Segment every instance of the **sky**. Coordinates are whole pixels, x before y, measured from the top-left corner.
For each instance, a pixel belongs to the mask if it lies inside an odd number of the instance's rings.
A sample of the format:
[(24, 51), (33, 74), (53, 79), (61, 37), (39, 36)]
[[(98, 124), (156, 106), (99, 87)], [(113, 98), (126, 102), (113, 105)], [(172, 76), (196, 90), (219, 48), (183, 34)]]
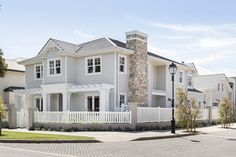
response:
[(34, 57), (40, 50), (49, 38), (54, 38), (78, 44), (84, 42), (105, 36), (120, 40), (125, 42), (125, 32), (133, 30), (139, 30), (148, 34), (148, 50), (152, 52), (177, 61), (194, 62), (202, 74), (209, 73), (225, 73), (228, 75), (236, 75), (236, 8), (236, 0), (128, 0), (68, 0), (42, 0), (38, 1), (26, 0), (0, 0), (1, 7), (0, 12), (0, 48), (3, 50), (5, 58), (12, 59), (20, 57), (27, 58)]

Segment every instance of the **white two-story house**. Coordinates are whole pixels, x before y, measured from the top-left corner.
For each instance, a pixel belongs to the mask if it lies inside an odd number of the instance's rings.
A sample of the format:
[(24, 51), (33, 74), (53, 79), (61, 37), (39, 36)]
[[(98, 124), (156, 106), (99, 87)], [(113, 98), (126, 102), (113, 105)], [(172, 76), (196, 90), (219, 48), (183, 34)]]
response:
[(206, 102), (207, 106), (213, 107), (217, 107), (219, 106), (221, 101), (225, 98), (227, 98), (234, 102), (234, 93), (229, 81), (225, 74), (213, 74), (209, 75), (200, 75), (196, 77), (194, 77), (195, 87), (199, 89), (205, 93), (206, 97)]
[(25, 95), (26, 99), (25, 108), (32, 107), (40, 111), (120, 111), (124, 104), (131, 102), (138, 102), (139, 106), (162, 107), (170, 107), (171, 89), (171, 76), (168, 67), (173, 61), (177, 66), (178, 70), (176, 75), (175, 84), (175, 89), (178, 88), (190, 89), (193, 96), (200, 91), (193, 89), (194, 68), (186, 64), (177, 62), (147, 51), (147, 34), (137, 31), (126, 32), (126, 43), (106, 37), (79, 44), (74, 44), (50, 38), (40, 51), (37, 56), (20, 62), (20, 64), (24, 65), (26, 70), (26, 86), (25, 90), (15, 90), (16, 96)]

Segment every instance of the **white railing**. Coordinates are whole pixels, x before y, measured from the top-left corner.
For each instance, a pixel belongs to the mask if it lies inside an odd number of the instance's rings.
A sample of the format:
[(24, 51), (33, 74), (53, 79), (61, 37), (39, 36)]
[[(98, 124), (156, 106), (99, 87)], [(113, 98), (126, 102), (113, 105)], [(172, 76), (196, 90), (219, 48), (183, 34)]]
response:
[(213, 108), (212, 111), (212, 120), (216, 120), (219, 119), (219, 109), (217, 108)]
[(72, 124), (77, 123), (114, 123), (112, 124), (119, 123), (131, 123), (131, 112), (37, 112), (36, 110), (35, 115), (35, 122), (42, 123), (68, 123)]
[(161, 122), (170, 121), (172, 116), (172, 108), (163, 108), (157, 107), (159, 108), (143, 107), (138, 107), (137, 110), (137, 119), (138, 123), (147, 122)]
[[(138, 107), (137, 110), (137, 119), (138, 123), (151, 122), (162, 122), (171, 121), (172, 113), (172, 108), (164, 108), (156, 107), (158, 108), (146, 107)], [(200, 113), (198, 120), (209, 120), (210, 116), (209, 115), (209, 109), (202, 109), (201, 108)], [(218, 115), (218, 109), (212, 109), (212, 120), (217, 120), (219, 116)], [(176, 114), (176, 112), (175, 113), (175, 118), (177, 122), (178, 120)], [(174, 110), (176, 111), (176, 109)]]

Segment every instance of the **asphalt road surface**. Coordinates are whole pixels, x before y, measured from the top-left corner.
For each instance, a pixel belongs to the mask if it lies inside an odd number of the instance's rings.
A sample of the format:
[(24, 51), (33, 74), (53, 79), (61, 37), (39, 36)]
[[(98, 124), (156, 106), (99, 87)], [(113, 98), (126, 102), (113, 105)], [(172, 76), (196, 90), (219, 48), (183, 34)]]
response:
[(85, 144), (24, 144), (0, 144), (0, 157), (52, 157), (69, 156), (92, 157), (104, 157), (112, 156), (116, 157), (120, 156), (125, 157), (163, 157), (236, 157), (236, 129), (226, 129), (228, 130), (213, 133), (209, 134), (204, 134), (186, 137), (168, 139), (144, 141), (128, 142), (103, 143)]

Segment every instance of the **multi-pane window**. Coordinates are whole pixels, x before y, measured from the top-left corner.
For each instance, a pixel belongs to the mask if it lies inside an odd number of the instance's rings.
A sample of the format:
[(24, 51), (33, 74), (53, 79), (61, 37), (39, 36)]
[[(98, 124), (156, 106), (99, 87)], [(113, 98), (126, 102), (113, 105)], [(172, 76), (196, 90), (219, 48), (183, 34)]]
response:
[(43, 78), (43, 66), (41, 65), (36, 65), (35, 68), (35, 79), (39, 79)]
[(179, 72), (179, 82), (182, 83), (183, 83), (183, 72)]
[(119, 71), (125, 73), (126, 72), (125, 65), (126, 67), (125, 63), (126, 65), (126, 61), (125, 57), (119, 57)]
[(49, 75), (57, 75), (61, 74), (61, 60), (59, 59), (55, 59), (57, 60), (49, 60), (48, 64), (49, 62)]
[(119, 105), (121, 108), (122, 104), (125, 104), (125, 95), (120, 95), (119, 101)]
[(94, 57), (90, 58), (87, 58), (86, 62), (87, 60), (87, 72), (88, 74), (99, 73), (101, 72), (101, 58), (99, 57)]
[(220, 84), (218, 84), (218, 91), (220, 91)]
[(222, 91), (224, 91), (224, 84), (222, 82)]
[(189, 76), (187, 78), (187, 86), (192, 86), (192, 78), (193, 77)]

